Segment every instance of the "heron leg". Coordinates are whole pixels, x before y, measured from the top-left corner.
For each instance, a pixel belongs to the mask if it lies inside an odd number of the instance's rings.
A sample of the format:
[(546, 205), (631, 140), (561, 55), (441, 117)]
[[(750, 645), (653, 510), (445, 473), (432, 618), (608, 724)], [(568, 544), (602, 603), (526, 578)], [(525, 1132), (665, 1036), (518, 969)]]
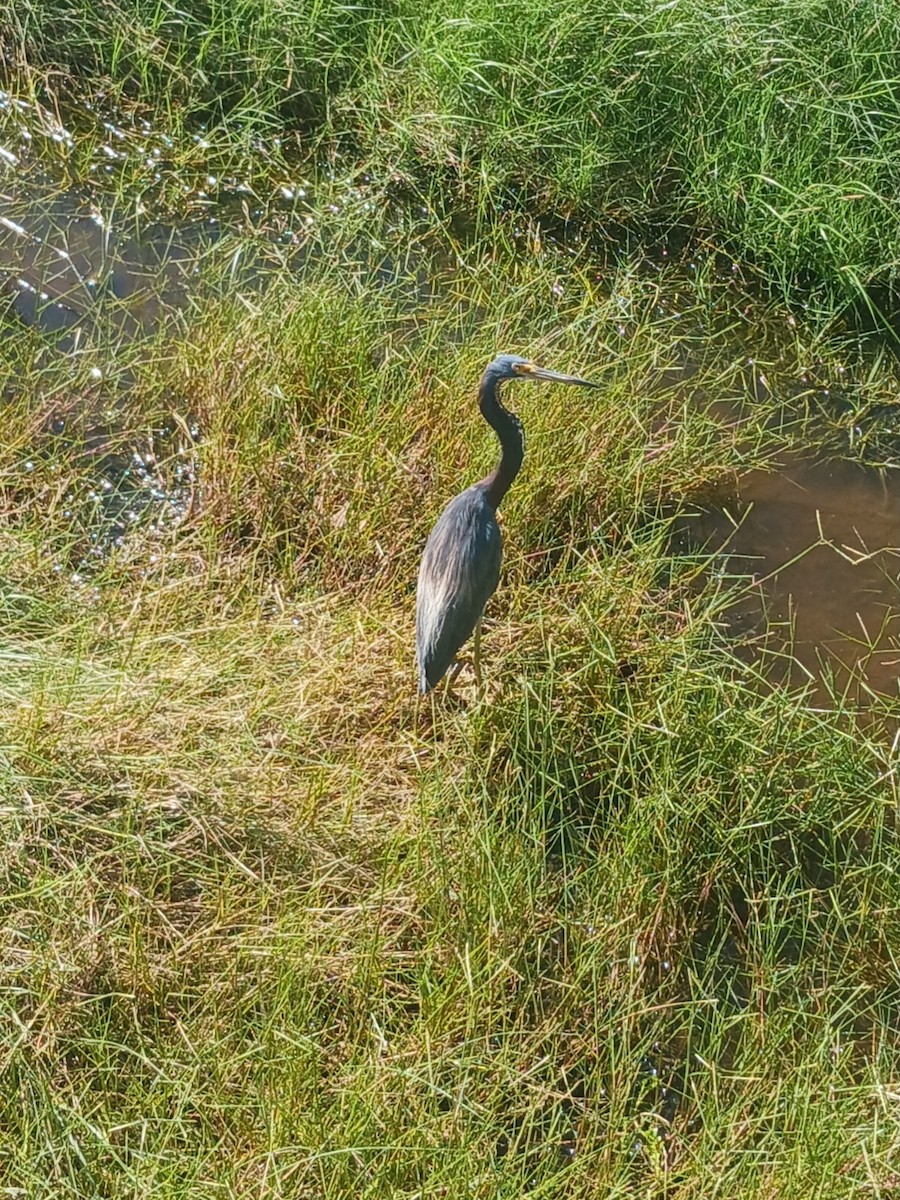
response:
[(475, 625), (474, 638), (473, 657), (475, 678), (477, 687), (480, 691), (482, 684), (481, 661), (481, 636), (482, 618), (480, 615)]

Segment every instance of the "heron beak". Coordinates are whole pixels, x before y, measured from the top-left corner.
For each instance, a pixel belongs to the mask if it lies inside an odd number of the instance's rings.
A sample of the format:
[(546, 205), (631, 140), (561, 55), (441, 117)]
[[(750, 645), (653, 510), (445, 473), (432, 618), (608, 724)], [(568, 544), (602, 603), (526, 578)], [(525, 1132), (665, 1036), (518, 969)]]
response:
[(579, 377), (564, 374), (544, 368), (532, 363), (518, 364), (514, 369), (525, 378), (542, 381), (594, 388), (599, 388), (601, 385)]

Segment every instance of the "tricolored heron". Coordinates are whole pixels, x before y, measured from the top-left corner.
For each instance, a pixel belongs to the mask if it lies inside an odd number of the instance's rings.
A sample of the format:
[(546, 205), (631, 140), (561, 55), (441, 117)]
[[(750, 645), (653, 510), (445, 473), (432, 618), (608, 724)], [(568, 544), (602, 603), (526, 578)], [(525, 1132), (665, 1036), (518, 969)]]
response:
[(418, 577), (416, 613), (416, 649), (420, 693), (426, 693), (442, 679), (462, 646), (475, 632), (474, 661), (476, 681), (480, 687), (480, 633), (483, 610), (499, 581), (503, 541), (495, 512), (520, 469), (524, 454), (524, 435), (520, 419), (503, 406), (498, 394), (500, 382), (518, 380), (546, 381), (589, 387), (599, 386), (581, 378), (553, 372), (517, 355), (500, 354), (487, 366), (480, 383), (478, 397), (481, 413), (497, 435), (502, 449), (499, 465), (487, 476), (453, 498), (443, 510), (426, 542)]

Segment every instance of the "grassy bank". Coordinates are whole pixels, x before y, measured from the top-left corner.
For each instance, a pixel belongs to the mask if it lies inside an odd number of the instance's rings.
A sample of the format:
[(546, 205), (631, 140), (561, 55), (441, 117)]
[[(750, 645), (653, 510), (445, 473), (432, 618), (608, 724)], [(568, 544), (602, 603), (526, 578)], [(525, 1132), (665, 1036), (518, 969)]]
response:
[[(728, 581), (699, 579), (700, 560), (671, 556), (671, 519), (805, 432), (800, 414), (836, 378), (860, 406), (893, 402), (895, 370), (812, 334), (775, 306), (752, 302), (712, 255), (669, 266), (635, 257), (614, 268), (498, 227), (463, 246), (432, 216), (403, 224), (392, 209), (332, 212), (323, 199), (305, 272), (280, 269), (274, 242), (264, 285), (235, 286), (228, 237), (210, 253), (194, 304), (138, 342), (101, 309), (71, 353), (33, 329), (5, 338), (0, 532), (2, 863), (0, 1182), (13, 1193), (41, 1197), (324, 1197), (887, 1196), (897, 1187), (897, 755), (875, 725), (862, 731), (842, 708), (813, 710), (801, 695), (766, 690), (723, 640), (720, 622)], [(485, 643), (489, 699), (416, 709), (412, 660), (412, 582), (425, 533), (448, 495), (490, 465), (496, 450), (472, 406), (473, 381), (497, 347), (516, 348), (602, 384), (592, 396), (523, 386), (511, 396), (529, 432), (526, 467), (504, 510), (508, 560)]]
[(535, 0), (517, 7), (491, 0), (460, 6), (421, 7), (420, 3), (287, 5), (275, 0), (180, 5), (124, 0), (98, 8), (67, 0), (36, 4), (25, 0), (8, 19), (2, 35), (3, 60), (13, 85), (52, 98), (73, 74), (79, 86), (137, 105), (171, 133), (203, 124), (212, 140), (244, 146), (260, 134), (304, 156), (313, 147), (383, 172), (400, 171), (425, 189), (450, 184), (469, 210), (501, 207), (523, 188), (533, 207), (638, 223), (648, 214), (700, 221), (757, 261), (788, 297), (800, 294), (826, 316), (868, 291), (895, 283), (900, 252), (896, 195), (900, 8), (893, 2), (781, 4), (766, 0), (720, 8), (697, 0), (665, 5)]
[[(394, 1197), (891, 1197), (898, 1191), (898, 888), (896, 699), (875, 700), (862, 721), (845, 697), (772, 689), (725, 637), (728, 595), (745, 585), (699, 554), (672, 551), (676, 521), (797, 443), (895, 464), (896, 365), (890, 357), (787, 311), (696, 239), (683, 253), (605, 245), (605, 222), (700, 216), (758, 259), (791, 296), (802, 274), (811, 315), (833, 312), (861, 280), (892, 276), (894, 7), (764, 4), (714, 13), (700, 5), (447, 7), (255, 4), (22, 3), (0, 30), (4, 67), (21, 103), (3, 99), (4, 269), (32, 307), (4, 309), (0, 350), (0, 1071), (0, 1191), (37, 1198)], [(508, 396), (528, 430), (526, 466), (503, 508), (507, 558), (484, 641), (489, 695), (479, 700), (463, 674), (460, 703), (415, 704), (413, 583), (426, 532), (449, 496), (492, 465), (496, 447), (473, 407), (474, 381), (497, 349), (517, 350), (600, 383), (591, 395), (522, 385)], [(187, 222), (180, 295), (152, 253), (146, 277), (115, 272), (116, 253), (172, 211)], [(596, 217), (591, 240), (556, 244), (521, 202)], [(60, 296), (70, 308), (61, 328), (39, 317)], [(70, 98), (105, 89), (99, 115)]]
[[(262, 617), (256, 596), (176, 561), (116, 603), (53, 596), (28, 569), (26, 548), (6, 536), (4, 671), (5, 916), (3, 1182), (35, 1196), (304, 1196), (577, 1195), (780, 1196), (891, 1194), (896, 1158), (896, 853), (892, 765), (880, 747), (779, 693), (763, 700), (710, 649), (709, 609), (679, 605), (677, 589), (636, 604), (633, 586), (658, 566), (648, 545), (568, 573), (564, 591), (518, 588), (491, 637), (492, 674), (516, 675), (490, 709), (444, 714), (423, 734), (411, 712), (406, 611), (397, 604), (349, 601), (336, 592)], [(613, 661), (623, 644), (641, 663), (636, 680), (623, 684)]]

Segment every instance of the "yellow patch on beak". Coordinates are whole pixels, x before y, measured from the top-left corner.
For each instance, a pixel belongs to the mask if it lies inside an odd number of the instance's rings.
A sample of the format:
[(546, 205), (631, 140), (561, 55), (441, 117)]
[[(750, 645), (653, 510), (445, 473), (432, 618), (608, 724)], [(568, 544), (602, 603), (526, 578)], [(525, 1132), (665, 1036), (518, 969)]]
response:
[(525, 375), (533, 373), (535, 369), (535, 364), (529, 363), (518, 363), (513, 365), (513, 370), (518, 374), (523, 374)]

